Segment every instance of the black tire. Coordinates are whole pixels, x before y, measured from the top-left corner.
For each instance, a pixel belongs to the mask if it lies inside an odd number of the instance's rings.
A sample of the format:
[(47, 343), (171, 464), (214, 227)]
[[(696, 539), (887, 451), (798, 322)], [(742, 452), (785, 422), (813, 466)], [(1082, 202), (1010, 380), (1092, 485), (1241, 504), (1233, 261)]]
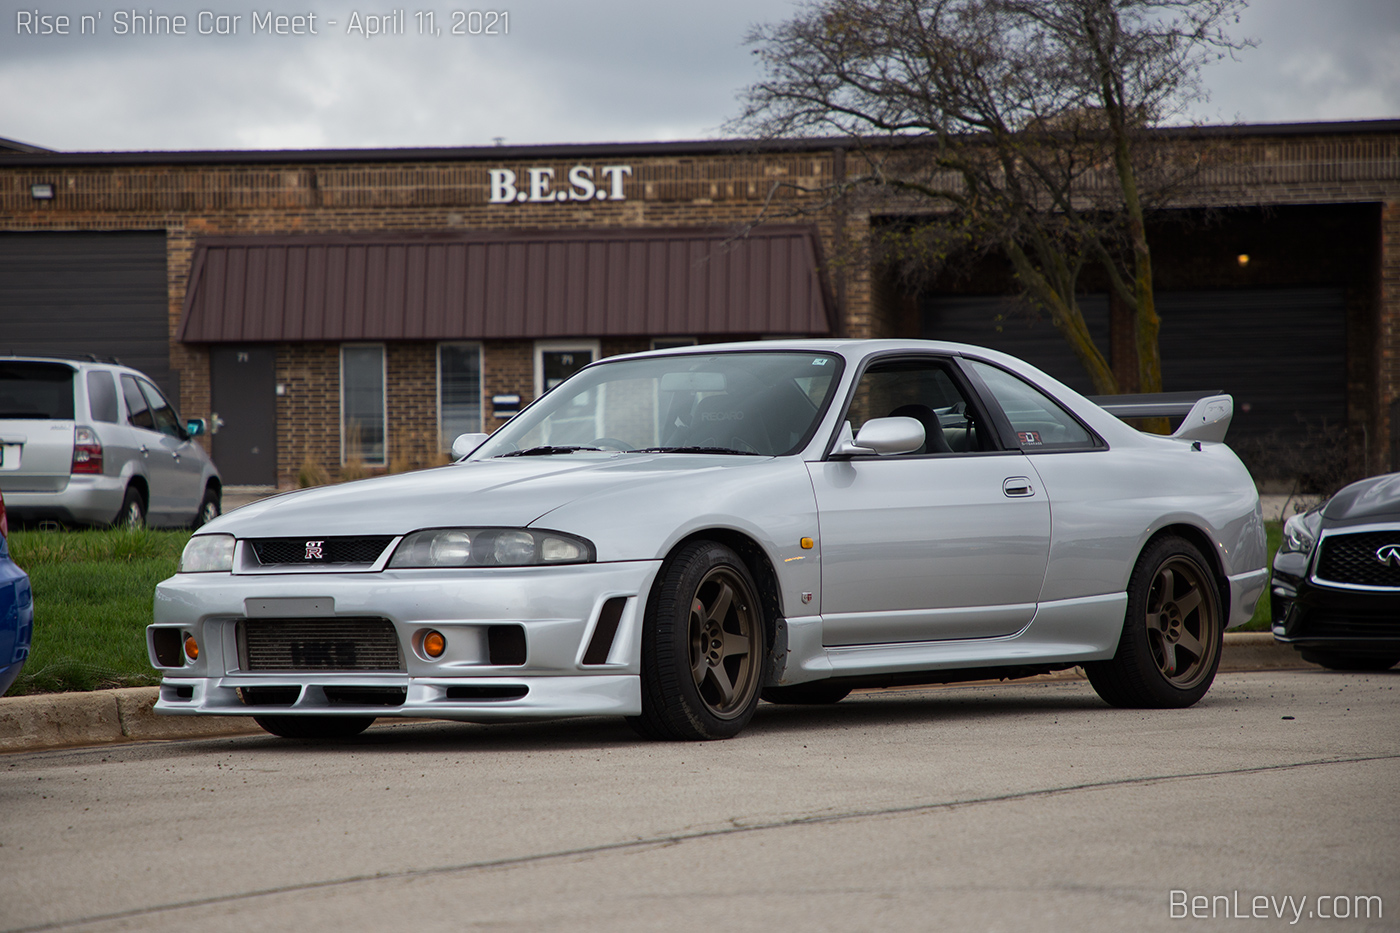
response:
[(1306, 649), (1299, 652), (1304, 660), (1337, 671), (1366, 672), (1383, 672), (1388, 670), (1400, 661), (1400, 655), (1360, 654), (1311, 649)]
[(140, 528), (146, 526), (147, 508), (146, 501), (140, 490), (135, 487), (129, 487), (126, 491), (122, 506), (114, 523), (115, 527), (128, 528)]
[(1114, 658), (1084, 665), (1089, 680), (1100, 697), (1113, 706), (1128, 708), (1184, 708), (1193, 705), (1209, 690), (1221, 659), (1224, 626), (1219, 587), (1206, 559), (1194, 545), (1180, 537), (1163, 537), (1151, 543), (1139, 558), (1127, 588), (1128, 601), (1123, 628)]
[(197, 529), (218, 517), (221, 513), (221, 492), (212, 486), (207, 487), (197, 513), (191, 524), (191, 529)]
[(787, 686), (773, 686), (764, 688), (761, 695), (764, 700), (776, 704), (811, 705), (825, 705), (838, 703), (851, 692), (851, 688), (833, 684), (823, 681)]
[(627, 720), (642, 737), (667, 740), (707, 740), (733, 737), (749, 722), (758, 703), (767, 660), (764, 620), (753, 577), (741, 559), (729, 548), (714, 541), (696, 541), (684, 547), (665, 563), (647, 606), (641, 653), (642, 715)]
[(375, 717), (365, 716), (255, 716), (254, 721), (267, 732), (280, 737), (295, 739), (320, 739), (329, 740), (350, 738), (364, 731), (375, 721)]

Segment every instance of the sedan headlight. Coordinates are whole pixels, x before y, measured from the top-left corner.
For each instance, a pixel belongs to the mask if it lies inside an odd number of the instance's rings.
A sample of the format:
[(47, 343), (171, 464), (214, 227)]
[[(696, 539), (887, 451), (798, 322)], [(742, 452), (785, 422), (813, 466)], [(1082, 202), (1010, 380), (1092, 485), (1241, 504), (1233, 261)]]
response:
[(1310, 553), (1316, 542), (1322, 519), (1322, 512), (1320, 508), (1301, 514), (1295, 515), (1288, 519), (1284, 526), (1280, 553)]
[(179, 564), (177, 572), (182, 573), (217, 572), (226, 572), (231, 570), (235, 545), (235, 536), (224, 534), (210, 534), (193, 536), (184, 548)]
[(417, 531), (404, 537), (387, 564), (389, 569), (494, 566), (515, 566), (579, 563), (595, 560), (593, 544), (583, 539), (557, 532), (527, 529), (481, 528), (445, 528)]

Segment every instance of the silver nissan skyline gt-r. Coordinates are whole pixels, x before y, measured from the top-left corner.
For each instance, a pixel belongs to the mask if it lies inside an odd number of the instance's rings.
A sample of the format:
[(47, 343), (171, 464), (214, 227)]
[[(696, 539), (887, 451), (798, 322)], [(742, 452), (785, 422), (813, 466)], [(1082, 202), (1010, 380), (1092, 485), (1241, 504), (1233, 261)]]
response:
[(298, 738), (352, 736), (378, 717), (417, 717), (481, 722), (571, 716), (622, 715), (644, 736), (666, 739), (720, 739), (740, 732), (760, 702), (830, 703), (861, 687), (1020, 677), (1082, 665), (1100, 697), (1118, 707), (1186, 707), (1206, 694), (1219, 664), (1224, 629), (1249, 620), (1266, 581), (1264, 529), (1255, 484), (1223, 439), (1233, 410), (1228, 395), (1200, 399), (1171, 437), (1145, 434), (1020, 359), (973, 346), (921, 341), (788, 340), (692, 347), (604, 359), (558, 385), (491, 436), (463, 435), (450, 466), (286, 494), (239, 509), (202, 527), (185, 548), (178, 574), (158, 586), (148, 652), (164, 676), (157, 710), (172, 714), (253, 715), (268, 732)]

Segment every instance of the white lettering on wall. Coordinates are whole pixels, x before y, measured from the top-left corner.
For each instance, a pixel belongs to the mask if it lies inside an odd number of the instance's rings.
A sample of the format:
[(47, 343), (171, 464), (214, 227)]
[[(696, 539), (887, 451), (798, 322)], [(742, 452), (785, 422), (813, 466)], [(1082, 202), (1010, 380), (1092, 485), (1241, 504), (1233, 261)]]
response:
[[(632, 175), (632, 167), (627, 165), (608, 165), (597, 168), (586, 165), (576, 165), (567, 172), (568, 187), (555, 188), (556, 171), (553, 167), (541, 166), (524, 168), (526, 180), (522, 187), (518, 171), (501, 168), (488, 170), (489, 187), (488, 204), (527, 203), (554, 203), (596, 201), (620, 201), (626, 199), (624, 179)], [(604, 183), (597, 183), (600, 175)]]

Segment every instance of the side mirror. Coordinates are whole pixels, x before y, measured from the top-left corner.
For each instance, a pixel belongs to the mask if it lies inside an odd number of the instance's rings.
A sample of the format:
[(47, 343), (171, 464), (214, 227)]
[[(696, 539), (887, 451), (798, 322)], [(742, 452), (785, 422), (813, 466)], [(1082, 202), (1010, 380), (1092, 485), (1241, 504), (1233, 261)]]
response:
[(452, 444), (452, 453), (455, 458), (459, 459), (468, 455), (480, 446), (490, 435), (483, 433), (466, 433), (458, 436)]
[(877, 454), (882, 456), (908, 453), (916, 450), (925, 443), (925, 434), (923, 426), (917, 419), (905, 417), (885, 417), (868, 420), (852, 441), (849, 437), (849, 425), (843, 431), (843, 435), (833, 450), (833, 456), (847, 456)]
[(207, 424), (205, 420), (200, 418), (195, 418), (186, 420), (185, 429), (190, 438), (202, 435), (207, 432)]

